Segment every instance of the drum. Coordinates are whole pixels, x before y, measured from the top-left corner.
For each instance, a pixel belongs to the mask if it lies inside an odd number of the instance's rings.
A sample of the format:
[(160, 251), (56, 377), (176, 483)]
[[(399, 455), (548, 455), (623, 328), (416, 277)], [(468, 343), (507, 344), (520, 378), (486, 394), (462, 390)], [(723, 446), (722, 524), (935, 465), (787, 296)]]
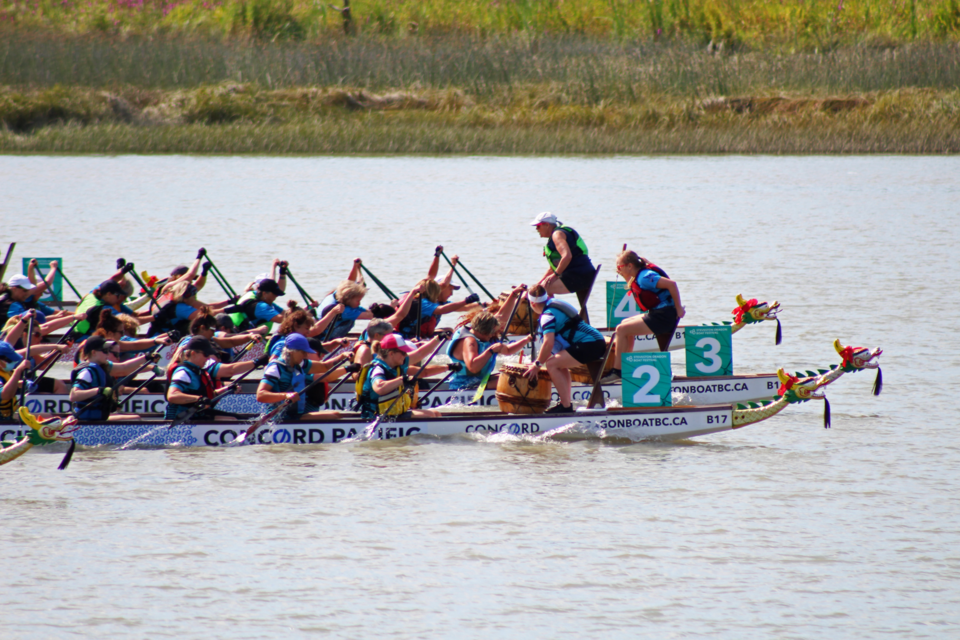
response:
[(500, 410), (506, 413), (525, 414), (536, 414), (543, 413), (549, 406), (552, 394), (552, 382), (546, 369), (541, 368), (537, 382), (533, 383), (523, 375), (529, 365), (504, 364), (500, 369), (496, 395)]
[[(593, 384), (594, 380), (591, 372), (591, 367), (581, 364), (569, 369), (571, 375), (572, 381), (587, 384)], [(613, 367), (616, 357), (616, 346), (615, 344), (607, 359), (607, 363), (601, 376), (608, 374)], [(613, 338), (608, 336), (605, 339), (608, 345)], [(592, 368), (599, 369), (599, 362)]]

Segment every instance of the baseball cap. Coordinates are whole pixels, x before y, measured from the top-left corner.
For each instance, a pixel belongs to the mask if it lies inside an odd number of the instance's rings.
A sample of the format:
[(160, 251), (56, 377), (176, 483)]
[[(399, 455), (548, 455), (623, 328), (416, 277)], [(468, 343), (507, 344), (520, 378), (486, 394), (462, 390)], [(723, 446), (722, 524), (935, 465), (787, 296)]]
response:
[(529, 224), (532, 226), (536, 226), (540, 224), (547, 224), (558, 225), (559, 222), (555, 215), (549, 212), (543, 212), (538, 214), (534, 220)]
[(8, 284), (11, 287), (17, 287), (25, 289), (30, 289), (34, 288), (34, 284), (30, 282), (29, 278), (24, 275), (18, 274), (13, 276), (9, 279)]
[(272, 293), (278, 296), (283, 296), (285, 293), (274, 280), (268, 278), (260, 281), (258, 285), (258, 290), (261, 292), (265, 292)]
[(6, 342), (0, 340), (0, 358), (12, 363), (18, 363), (22, 360), (22, 356), (17, 353), (13, 346)]
[(414, 352), (414, 348), (407, 343), (401, 335), (393, 333), (384, 337), (380, 342), (381, 349), (396, 349), (406, 353)]
[(206, 337), (198, 336), (192, 336), (186, 343), (183, 348), (186, 350), (197, 351), (208, 357), (217, 353), (217, 351)]
[(292, 333), (287, 336), (284, 346), (286, 349), (303, 351), (309, 353), (317, 353), (310, 345), (306, 337), (298, 333)]
[(122, 287), (114, 280), (108, 280), (101, 283), (98, 288), (101, 295), (106, 294), (126, 295)]
[(94, 351), (104, 351), (107, 347), (107, 340), (102, 336), (95, 335), (87, 339), (83, 344), (82, 353), (88, 354)]

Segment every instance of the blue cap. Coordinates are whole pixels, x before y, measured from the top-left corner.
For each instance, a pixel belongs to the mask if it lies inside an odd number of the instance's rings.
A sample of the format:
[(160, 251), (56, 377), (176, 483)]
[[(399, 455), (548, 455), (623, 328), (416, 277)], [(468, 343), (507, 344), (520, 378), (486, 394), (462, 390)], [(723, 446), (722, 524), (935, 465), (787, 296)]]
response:
[(0, 358), (13, 363), (18, 363), (23, 359), (10, 344), (4, 341), (0, 341)]
[[(35, 325), (42, 324), (46, 322), (46, 316), (40, 311), (36, 309), (34, 321)], [(25, 316), (27, 312), (22, 312), (24, 313), (18, 314), (26, 320)]]
[(297, 350), (315, 354), (317, 352), (310, 347), (309, 343), (306, 337), (298, 333), (292, 333), (287, 336), (284, 347), (291, 350)]

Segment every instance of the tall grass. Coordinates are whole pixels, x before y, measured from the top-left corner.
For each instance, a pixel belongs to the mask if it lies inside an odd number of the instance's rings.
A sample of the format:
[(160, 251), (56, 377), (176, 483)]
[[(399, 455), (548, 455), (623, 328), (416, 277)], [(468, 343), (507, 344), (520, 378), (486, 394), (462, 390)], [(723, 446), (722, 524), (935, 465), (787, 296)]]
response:
[[(872, 38), (901, 41), (936, 38), (957, 38), (960, 33), (960, 1), (952, 0), (602, 0), (353, 0), (351, 5), (355, 26), (361, 33), (392, 35), (454, 33), (484, 36), (499, 34), (567, 34), (635, 39), (679, 38), (695, 42), (757, 47), (779, 44), (796, 47), (825, 47)], [(341, 14), (320, 0), (6, 0), (0, 10), (0, 23), (27, 28), (42, 28), (67, 33), (154, 34), (158, 32), (257, 37), (263, 39), (313, 39), (341, 32)]]
[(316, 43), (265, 43), (201, 39), (66, 37), (53, 38), (16, 32), (0, 39), (0, 84), (37, 87), (63, 85), (98, 87), (185, 88), (228, 81), (255, 84), (268, 88), (303, 86), (352, 86), (378, 90), (400, 87), (457, 88), (480, 98), (529, 83), (562, 85), (571, 99), (592, 104), (608, 100), (632, 100), (648, 92), (695, 96), (732, 94), (762, 90), (841, 92), (893, 90), (905, 87), (950, 88), (960, 86), (960, 46), (952, 43), (919, 43), (892, 48), (862, 45), (817, 52), (787, 54), (772, 50), (736, 54), (712, 53), (694, 45), (603, 41), (571, 36), (529, 38), (520, 36), (481, 39), (460, 37), (390, 39), (366, 37), (332, 39)]

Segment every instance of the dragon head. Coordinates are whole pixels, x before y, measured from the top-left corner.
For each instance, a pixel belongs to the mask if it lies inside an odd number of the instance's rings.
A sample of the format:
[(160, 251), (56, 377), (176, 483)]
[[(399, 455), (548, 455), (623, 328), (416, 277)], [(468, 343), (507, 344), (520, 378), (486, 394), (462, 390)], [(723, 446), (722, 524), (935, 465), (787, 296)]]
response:
[(796, 403), (805, 402), (812, 399), (825, 399), (825, 395), (817, 390), (829, 383), (822, 380), (822, 376), (818, 375), (801, 378), (786, 373), (783, 368), (778, 368), (777, 375), (781, 383), (778, 391), (778, 395), (783, 397), (788, 403)]
[(780, 305), (776, 300), (772, 303), (760, 302), (756, 299), (745, 300), (741, 294), (738, 294), (736, 298), (738, 307), (732, 310), (735, 323), (752, 324), (775, 319), (780, 309)]
[(883, 353), (880, 348), (869, 349), (862, 347), (842, 346), (838, 338), (834, 343), (834, 348), (841, 357), (842, 361), (840, 368), (845, 372), (852, 372), (861, 371), (865, 369), (879, 369), (880, 365), (879, 360), (879, 356)]
[(30, 427), (26, 436), (34, 446), (40, 446), (55, 442), (65, 442), (73, 440), (73, 435), (79, 428), (76, 419), (72, 416), (64, 419), (54, 418), (42, 422), (32, 415), (26, 407), (19, 407), (19, 413), (25, 425)]

